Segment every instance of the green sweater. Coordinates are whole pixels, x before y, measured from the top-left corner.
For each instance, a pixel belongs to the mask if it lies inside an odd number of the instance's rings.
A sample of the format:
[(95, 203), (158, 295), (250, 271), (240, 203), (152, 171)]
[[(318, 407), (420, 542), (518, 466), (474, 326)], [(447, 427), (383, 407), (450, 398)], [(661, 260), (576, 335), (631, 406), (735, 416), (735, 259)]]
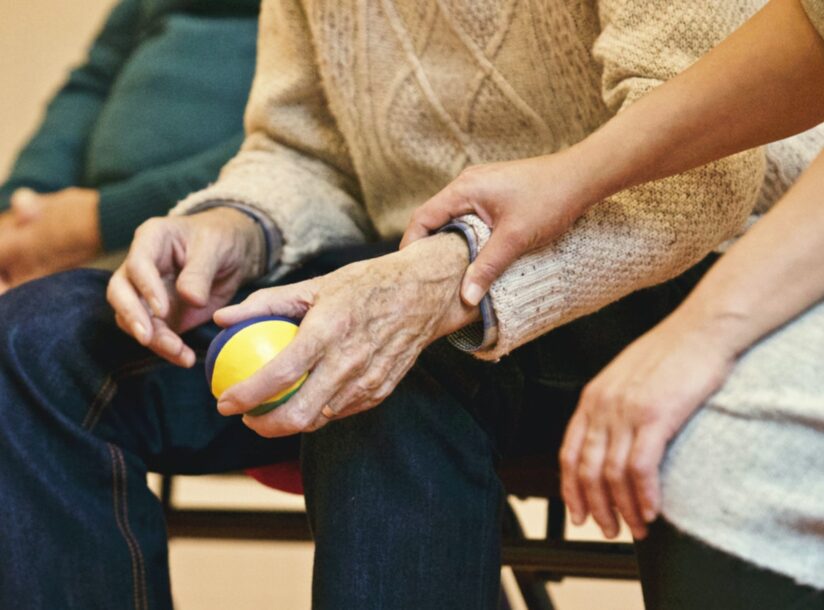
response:
[(74, 70), (49, 105), (41, 127), (21, 151), (7, 181), (0, 188), (0, 210), (8, 207), (11, 193), (18, 187), (29, 187), (41, 192), (52, 192), (75, 185), (100, 190), (100, 224), (105, 251), (128, 246), (136, 227), (149, 217), (165, 214), (179, 199), (214, 180), (223, 164), (235, 154), (243, 139), (242, 117), (254, 70), (259, 0), (120, 0), (90, 49), (86, 63)]

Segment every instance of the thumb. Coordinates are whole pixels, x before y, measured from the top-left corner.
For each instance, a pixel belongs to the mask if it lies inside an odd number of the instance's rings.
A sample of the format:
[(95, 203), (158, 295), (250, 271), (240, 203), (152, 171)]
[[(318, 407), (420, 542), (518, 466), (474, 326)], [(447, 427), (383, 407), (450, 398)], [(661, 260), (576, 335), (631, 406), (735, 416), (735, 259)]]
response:
[(187, 252), (187, 260), (179, 275), (175, 284), (177, 291), (187, 302), (196, 307), (204, 307), (209, 301), (215, 276), (221, 263), (220, 257), (214, 248), (210, 248), (204, 241), (198, 239)]
[(464, 302), (471, 306), (477, 306), (494, 282), (526, 249), (521, 247), (522, 239), (516, 232), (507, 229), (505, 225), (501, 225), (498, 229), (493, 231), (487, 243), (465, 272), (461, 290), (461, 295)]
[(36, 219), (42, 211), (43, 203), (40, 195), (31, 189), (27, 188), (21, 188), (14, 191), (10, 198), (11, 208), (17, 220), (21, 222), (27, 222)]

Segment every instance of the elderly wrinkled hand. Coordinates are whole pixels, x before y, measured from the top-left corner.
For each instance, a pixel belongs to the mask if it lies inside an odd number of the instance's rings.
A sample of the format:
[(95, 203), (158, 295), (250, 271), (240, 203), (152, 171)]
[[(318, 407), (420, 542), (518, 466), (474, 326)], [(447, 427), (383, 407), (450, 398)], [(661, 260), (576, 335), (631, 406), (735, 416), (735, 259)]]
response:
[(45, 275), (80, 265), (96, 256), (102, 250), (97, 217), (99, 194), (95, 189), (68, 188), (54, 193), (41, 194), (28, 189), (19, 189), (12, 194), (10, 210), (0, 215), (0, 275), (4, 279), (2, 288), (6, 289)]
[(242, 303), (217, 311), (214, 319), (224, 327), (258, 315), (282, 315), (303, 319), (297, 336), (278, 356), (250, 378), (228, 389), (219, 399), (218, 408), (224, 415), (243, 414), (295, 382), (307, 371), (311, 371), (308, 379), (287, 402), (266, 415), (244, 417), (245, 424), (263, 436), (281, 436), (317, 429), (332, 419), (345, 417), (376, 406), (389, 395), (414, 363), (422, 350), (434, 340), (465, 325), (477, 315), (477, 310), (461, 303), (458, 291), (468, 254), (463, 238), (454, 234), (442, 234), (423, 241), (401, 252), (347, 266), (327, 275), (292, 285), (259, 290)]
[(215, 208), (208, 211), (188, 216), (154, 218), (141, 225), (137, 230), (126, 260), (114, 273), (108, 286), (107, 299), (115, 311), (117, 324), (125, 332), (163, 358), (179, 366), (190, 367), (195, 363), (195, 354), (183, 341), (180, 334), (209, 320), (215, 311), (229, 301), (243, 283), (259, 276), (263, 265), (263, 236), (254, 221), (239, 211), (229, 208)]
[(473, 306), (479, 303), (494, 281), (516, 260), (528, 252), (551, 243), (565, 232), (599, 197), (593, 184), (584, 180), (575, 151), (568, 150), (554, 155), (468, 167), (451, 183), (415, 211), (403, 237), (401, 248), (430, 234), (457, 217), (468, 214), (477, 214), (492, 230), (491, 237), (475, 260), (466, 271), (460, 294), (465, 302)]
[(659, 468), (668, 443), (709, 396), (720, 387), (734, 364), (736, 353), (715, 334), (678, 314), (674, 315), (629, 346), (584, 389), (579, 404), (567, 429), (560, 455), (562, 478), (562, 493), (574, 523), (580, 525), (590, 513), (606, 536), (611, 538), (618, 534), (619, 526), (616, 510), (624, 519), (636, 539), (645, 538), (648, 525), (658, 516), (661, 503)]

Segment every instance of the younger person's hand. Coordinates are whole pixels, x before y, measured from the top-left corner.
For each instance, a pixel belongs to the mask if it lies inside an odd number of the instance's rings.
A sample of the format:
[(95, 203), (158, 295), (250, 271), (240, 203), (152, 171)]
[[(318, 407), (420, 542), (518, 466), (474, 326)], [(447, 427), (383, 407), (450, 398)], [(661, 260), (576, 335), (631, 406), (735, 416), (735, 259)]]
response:
[(589, 513), (609, 539), (617, 535), (619, 527), (616, 511), (623, 517), (636, 540), (645, 537), (648, 524), (658, 516), (661, 503), (659, 479), (659, 468), (668, 443), (709, 396), (721, 386), (734, 364), (737, 353), (725, 336), (725, 330), (691, 317), (682, 309), (628, 347), (584, 388), (579, 404), (567, 429), (560, 456), (563, 496), (575, 524), (580, 525)]
[(471, 306), (477, 305), (493, 283), (511, 263), (527, 252), (551, 243), (566, 231), (598, 198), (594, 185), (585, 184), (575, 152), (571, 149), (554, 155), (469, 167), (455, 180), (415, 211), (404, 235), (401, 247), (430, 234), (454, 219), (466, 214), (476, 214), (493, 230), (490, 239), (467, 270), (462, 284), (461, 295), (464, 301)]

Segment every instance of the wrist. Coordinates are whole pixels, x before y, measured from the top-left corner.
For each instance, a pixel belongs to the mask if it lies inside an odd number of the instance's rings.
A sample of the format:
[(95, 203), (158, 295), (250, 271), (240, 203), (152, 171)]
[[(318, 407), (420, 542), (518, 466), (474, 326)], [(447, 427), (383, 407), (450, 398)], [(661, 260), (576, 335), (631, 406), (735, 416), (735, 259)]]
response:
[(226, 206), (211, 207), (195, 215), (206, 216), (219, 227), (228, 227), (232, 234), (232, 240), (238, 249), (241, 260), (241, 271), (245, 282), (252, 281), (262, 276), (266, 271), (267, 264), (266, 257), (266, 242), (262, 227), (249, 215), (235, 208)]
[(480, 319), (480, 308), (467, 306), (460, 297), (460, 288), (464, 273), (469, 263), (470, 254), (466, 239), (458, 233), (447, 232), (437, 234), (415, 242), (395, 254), (406, 268), (413, 269), (421, 282), (437, 285), (439, 296), (443, 306), (436, 336), (441, 337), (451, 333), (475, 321)]
[(694, 336), (710, 349), (729, 360), (734, 360), (752, 344), (750, 317), (744, 311), (731, 306), (724, 306), (720, 303), (710, 301), (706, 302), (695, 294), (688, 298), (665, 322), (672, 327), (679, 329), (680, 334), (689, 334)]

